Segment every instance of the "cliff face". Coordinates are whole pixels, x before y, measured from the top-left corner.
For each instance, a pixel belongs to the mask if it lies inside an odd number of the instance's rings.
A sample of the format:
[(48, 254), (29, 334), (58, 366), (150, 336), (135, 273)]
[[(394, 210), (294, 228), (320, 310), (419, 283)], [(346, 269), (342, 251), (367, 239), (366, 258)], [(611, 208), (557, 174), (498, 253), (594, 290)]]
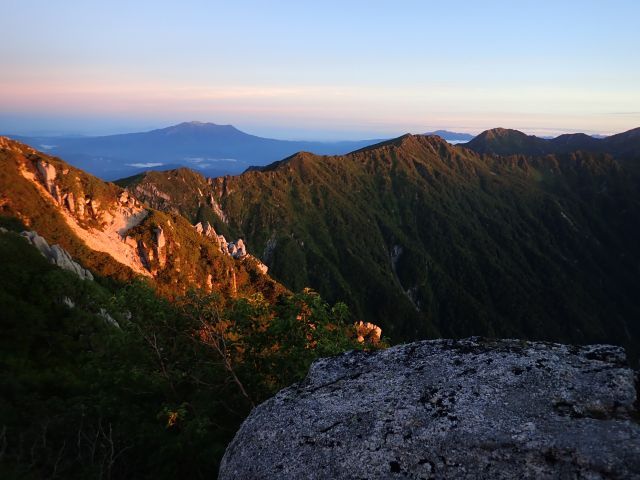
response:
[(168, 296), (179, 295), (192, 288), (234, 296), (238, 294), (261, 292), (269, 299), (286, 290), (269, 278), (263, 265), (250, 255), (242, 241), (228, 244), (226, 253), (221, 251), (219, 240), (194, 229), (190, 222), (178, 214), (159, 212), (140, 201), (131, 193), (115, 184), (103, 181), (67, 164), (62, 160), (37, 151), (19, 142), (0, 137), (0, 161), (3, 167), (0, 171), (0, 214), (16, 217), (52, 244), (56, 244), (84, 267), (100, 275), (125, 280), (138, 276), (146, 277)]
[(255, 409), (227, 448), (219, 478), (296, 479), (481, 478), (640, 478), (640, 433), (634, 372), (627, 367), (623, 349), (604, 345), (582, 347), (510, 340), (489, 341), (472, 338), (465, 340), (438, 340), (409, 344), (374, 353), (353, 352), (315, 362), (305, 380), (286, 389)]
[(79, 259), (88, 267), (97, 273), (120, 272), (122, 277), (137, 275), (151, 276), (141, 263), (137, 253), (130, 243), (123, 241), (128, 230), (140, 223), (149, 213), (138, 201), (116, 186), (102, 181), (68, 165), (59, 159), (40, 153), (23, 144), (0, 137), (0, 158), (3, 168), (0, 174), (0, 214), (16, 216), (50, 242), (59, 244), (75, 258)]

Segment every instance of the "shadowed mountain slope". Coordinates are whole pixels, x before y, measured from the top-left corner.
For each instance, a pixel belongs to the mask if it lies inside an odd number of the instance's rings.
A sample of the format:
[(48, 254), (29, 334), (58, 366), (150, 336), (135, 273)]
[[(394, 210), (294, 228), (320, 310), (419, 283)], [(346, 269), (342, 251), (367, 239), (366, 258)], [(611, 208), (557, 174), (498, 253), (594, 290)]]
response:
[[(437, 335), (457, 337), (474, 334), (579, 342), (608, 341), (633, 347), (640, 336), (640, 287), (637, 281), (640, 263), (640, 205), (637, 179), (610, 155), (583, 151), (534, 157), (480, 155), (468, 148), (454, 147), (436, 137), (407, 135), (342, 156), (318, 156), (304, 152), (237, 177), (205, 179), (186, 171), (151, 173), (126, 181), (131, 192), (158, 208), (183, 212), (192, 222), (208, 219), (217, 227), (245, 237), (268, 265), (273, 276), (295, 290), (310, 285), (328, 299), (345, 301), (364, 319), (379, 323), (396, 341)], [(536, 148), (547, 141), (503, 131), (495, 132), (502, 148)]]
[(531, 135), (527, 135), (517, 130), (498, 128), (494, 128), (483, 132), (472, 140), (465, 144), (465, 146), (479, 153), (506, 155), (522, 154), (531, 156), (574, 152), (578, 150), (602, 153), (608, 153), (622, 159), (637, 157), (640, 153), (640, 128), (638, 128), (604, 138), (597, 138), (582, 133), (566, 134), (550, 139), (544, 139)]

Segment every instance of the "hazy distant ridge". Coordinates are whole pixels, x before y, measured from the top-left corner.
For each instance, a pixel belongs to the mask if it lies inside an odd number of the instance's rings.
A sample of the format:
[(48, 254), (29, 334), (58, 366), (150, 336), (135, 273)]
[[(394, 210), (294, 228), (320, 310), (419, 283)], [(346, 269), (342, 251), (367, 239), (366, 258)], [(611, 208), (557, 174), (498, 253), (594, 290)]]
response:
[[(184, 122), (170, 127), (144, 132), (92, 137), (13, 137), (33, 147), (64, 159), (73, 165), (106, 180), (111, 180), (135, 175), (148, 170), (164, 170), (185, 167), (192, 168), (209, 177), (240, 174), (251, 167), (262, 167), (302, 151), (311, 152), (318, 155), (343, 155), (379, 143), (381, 139), (327, 142), (278, 140), (248, 134), (230, 125), (196, 122)], [(618, 150), (615, 145), (621, 142), (620, 134), (600, 139), (582, 133), (562, 135), (551, 140), (528, 135), (518, 131), (498, 128), (483, 132), (475, 138), (472, 134), (442, 130), (424, 133), (425, 136), (436, 135), (452, 143), (464, 143), (470, 148), (480, 153), (510, 154), (517, 153), (532, 155), (567, 152), (577, 150), (600, 151)]]
[(379, 142), (380, 139), (330, 142), (277, 140), (247, 134), (230, 125), (195, 122), (186, 122), (176, 125), (146, 132), (90, 137), (13, 137), (33, 147), (63, 158), (75, 166), (102, 178), (110, 180), (136, 174), (149, 169), (166, 169), (184, 166), (196, 169), (207, 176), (217, 176), (241, 173), (250, 166), (262, 166), (291, 155), (299, 151), (310, 151), (320, 155), (343, 154)]

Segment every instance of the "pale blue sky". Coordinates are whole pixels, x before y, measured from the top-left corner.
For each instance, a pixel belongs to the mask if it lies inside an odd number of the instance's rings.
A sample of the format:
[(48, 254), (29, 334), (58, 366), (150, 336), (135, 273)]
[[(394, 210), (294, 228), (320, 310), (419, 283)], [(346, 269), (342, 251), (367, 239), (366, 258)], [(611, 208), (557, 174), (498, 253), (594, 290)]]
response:
[(266, 136), (316, 139), (385, 136), (443, 128), (475, 133), (494, 126), (514, 127), (531, 133), (548, 134), (575, 131), (610, 133), (640, 126), (640, 1), (465, 1), (451, 2), (415, 1), (272, 1), (99, 1), (2, 0), (2, 41), (0, 45), (0, 133), (54, 132), (105, 133), (151, 128), (189, 120), (231, 123), (248, 132)]

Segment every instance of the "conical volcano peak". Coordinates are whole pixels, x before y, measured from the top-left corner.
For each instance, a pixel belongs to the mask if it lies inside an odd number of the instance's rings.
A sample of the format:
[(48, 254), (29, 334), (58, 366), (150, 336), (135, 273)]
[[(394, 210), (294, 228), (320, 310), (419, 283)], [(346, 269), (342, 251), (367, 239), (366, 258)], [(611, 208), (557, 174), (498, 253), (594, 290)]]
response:
[(161, 129), (160, 131), (173, 132), (241, 132), (237, 128), (230, 124), (222, 125), (209, 122), (192, 121), (188, 122), (184, 122)]

